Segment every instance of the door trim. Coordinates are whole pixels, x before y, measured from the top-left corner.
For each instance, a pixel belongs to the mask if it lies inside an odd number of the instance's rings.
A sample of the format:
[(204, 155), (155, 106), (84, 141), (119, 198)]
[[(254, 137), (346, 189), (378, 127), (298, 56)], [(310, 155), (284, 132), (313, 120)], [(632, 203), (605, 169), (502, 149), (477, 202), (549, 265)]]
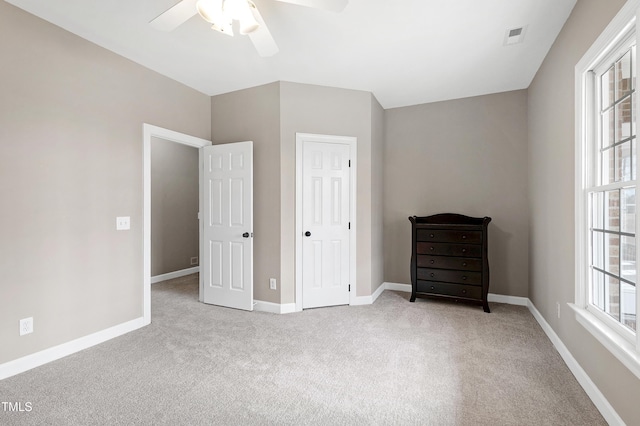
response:
[(350, 253), (349, 266), (349, 274), (351, 289), (349, 296), (349, 305), (356, 304), (357, 283), (356, 264), (357, 231), (356, 210), (357, 186), (356, 182), (357, 170), (357, 137), (312, 134), (306, 133), (296, 133), (296, 183), (295, 244), (295, 311), (302, 311), (302, 237), (303, 233), (302, 224), (302, 213), (303, 207), (302, 200), (303, 182), (302, 184), (303, 174), (302, 168), (303, 160), (303, 146), (306, 141), (312, 142), (335, 143), (349, 145), (350, 149), (350, 217), (351, 229), (349, 249)]
[[(205, 146), (212, 145), (211, 141), (206, 140), (149, 124), (143, 123), (143, 317), (144, 325), (151, 324), (151, 142), (152, 136), (173, 142), (197, 148), (201, 148)], [(201, 179), (202, 169), (199, 165), (199, 183)], [(202, 235), (202, 228), (200, 225), (200, 238)], [(202, 211), (202, 206), (199, 206), (199, 211)]]

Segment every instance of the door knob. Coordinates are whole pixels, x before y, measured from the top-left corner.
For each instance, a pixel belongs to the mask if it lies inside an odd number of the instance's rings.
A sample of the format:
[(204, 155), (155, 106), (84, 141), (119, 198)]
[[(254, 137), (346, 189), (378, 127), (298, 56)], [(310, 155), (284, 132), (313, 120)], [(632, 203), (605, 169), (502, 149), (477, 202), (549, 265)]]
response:
[(249, 238), (249, 234), (250, 233), (246, 232), (242, 234), (242, 237), (245, 238)]
[(304, 235), (307, 237), (311, 236), (311, 235), (310, 231), (306, 231)]

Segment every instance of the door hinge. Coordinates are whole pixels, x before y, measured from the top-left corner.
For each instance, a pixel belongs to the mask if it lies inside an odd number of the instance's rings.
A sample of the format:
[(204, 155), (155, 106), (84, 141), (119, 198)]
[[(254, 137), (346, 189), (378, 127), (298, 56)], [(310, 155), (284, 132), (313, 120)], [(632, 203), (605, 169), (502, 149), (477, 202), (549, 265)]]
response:
[(350, 293), (350, 283), (348, 286), (348, 290)]
[(348, 160), (348, 167), (351, 167), (351, 160)]
[(350, 222), (348, 222), (348, 228), (350, 231)]

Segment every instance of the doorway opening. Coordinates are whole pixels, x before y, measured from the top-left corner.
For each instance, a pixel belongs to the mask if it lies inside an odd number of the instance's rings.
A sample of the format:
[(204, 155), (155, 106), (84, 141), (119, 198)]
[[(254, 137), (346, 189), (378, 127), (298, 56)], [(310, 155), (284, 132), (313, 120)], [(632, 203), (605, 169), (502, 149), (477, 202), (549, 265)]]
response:
[[(210, 141), (144, 123), (143, 126), (143, 315), (145, 326), (151, 322), (151, 153), (152, 139), (156, 138), (192, 147), (199, 149), (212, 144)], [(199, 211), (202, 212), (202, 206), (199, 206)], [(199, 174), (203, 173), (200, 166)], [(197, 181), (201, 182), (201, 175)]]
[(199, 205), (199, 150), (194, 147), (153, 137), (151, 151), (151, 280), (152, 284), (196, 273), (199, 269), (199, 223), (198, 219)]

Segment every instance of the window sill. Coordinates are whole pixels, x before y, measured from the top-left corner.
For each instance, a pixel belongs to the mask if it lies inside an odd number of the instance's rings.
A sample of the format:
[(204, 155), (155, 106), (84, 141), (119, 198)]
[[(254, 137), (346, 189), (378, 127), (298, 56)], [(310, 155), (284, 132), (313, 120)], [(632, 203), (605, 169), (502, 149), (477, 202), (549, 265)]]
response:
[(591, 313), (585, 309), (570, 303), (568, 305), (574, 310), (576, 319), (585, 328), (624, 365), (640, 380), (640, 354), (632, 344), (616, 333), (604, 325)]

